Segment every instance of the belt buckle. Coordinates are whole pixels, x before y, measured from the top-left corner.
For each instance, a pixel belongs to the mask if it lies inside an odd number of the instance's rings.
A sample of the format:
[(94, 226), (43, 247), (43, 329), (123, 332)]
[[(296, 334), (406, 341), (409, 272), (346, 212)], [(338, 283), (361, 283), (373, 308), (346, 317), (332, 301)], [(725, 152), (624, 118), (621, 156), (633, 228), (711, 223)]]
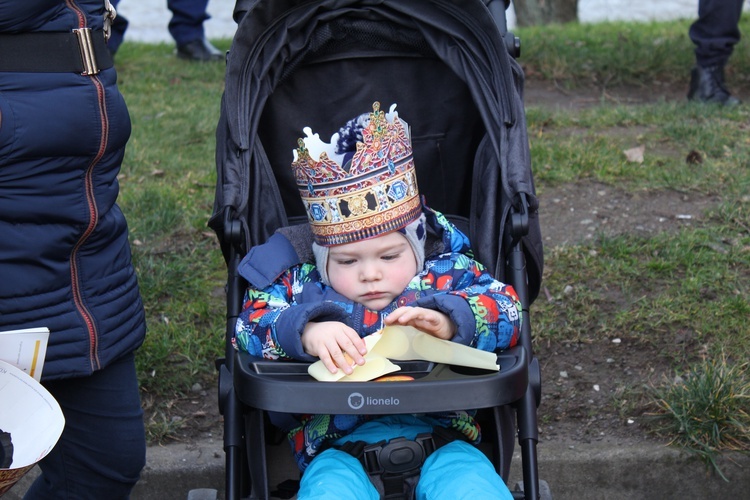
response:
[(76, 34), (78, 42), (84, 70), (81, 74), (85, 76), (95, 75), (100, 72), (95, 57), (93, 40), (90, 28), (73, 29), (73, 31)]

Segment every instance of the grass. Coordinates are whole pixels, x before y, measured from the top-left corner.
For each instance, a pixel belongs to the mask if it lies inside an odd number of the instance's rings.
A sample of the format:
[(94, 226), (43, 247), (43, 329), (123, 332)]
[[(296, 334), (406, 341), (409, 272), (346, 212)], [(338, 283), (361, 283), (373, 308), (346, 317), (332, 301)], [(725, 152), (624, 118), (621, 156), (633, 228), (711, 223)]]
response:
[[(574, 283), (572, 292), (551, 301), (538, 301), (534, 305), (540, 340), (591, 341), (595, 339), (621, 337), (625, 331), (632, 339), (660, 346), (663, 342), (662, 337), (678, 331), (693, 331), (697, 343), (710, 343), (713, 354), (725, 350), (747, 360), (750, 355), (750, 340), (737, 332), (747, 332), (747, 319), (750, 315), (750, 304), (747, 300), (750, 280), (750, 238), (731, 226), (721, 227), (719, 215), (711, 218), (711, 228), (685, 230), (675, 234), (663, 233), (649, 239), (626, 236), (601, 239), (590, 245), (553, 248), (547, 255), (545, 285), (550, 290), (564, 290), (570, 283)], [(675, 362), (688, 362), (692, 359), (679, 359)]]
[[(647, 238), (630, 235), (598, 239), (584, 245), (553, 248), (545, 254), (545, 287), (560, 292), (549, 301), (539, 300), (534, 305), (537, 341), (594, 342), (599, 339), (627, 337), (637, 345), (650, 345), (680, 376), (653, 386), (617, 388), (613, 404), (628, 412), (633, 401), (647, 399), (653, 409), (652, 430), (672, 443), (693, 452), (718, 471), (717, 458), (724, 451), (750, 452), (747, 367), (750, 360), (750, 163), (750, 142), (747, 135), (750, 113), (746, 105), (732, 110), (691, 104), (681, 101), (660, 101), (638, 106), (617, 105), (607, 100), (584, 109), (562, 111), (528, 104), (527, 117), (535, 176), (539, 193), (560, 184), (588, 179), (634, 192), (658, 193), (662, 189), (699, 193), (718, 198), (721, 203), (708, 216), (705, 224)], [(617, 85), (687, 86), (687, 76), (692, 65), (692, 47), (687, 36), (688, 21), (665, 23), (606, 23), (598, 25), (570, 25), (518, 30), (525, 43), (523, 60), (528, 76), (554, 81), (562, 89), (591, 85), (603, 93)], [(747, 48), (738, 46), (728, 73), (736, 88), (746, 88), (750, 67)], [(638, 146), (646, 148), (643, 163), (629, 162), (622, 151)], [(687, 344), (674, 341), (678, 337), (692, 339)], [(748, 17), (741, 22), (748, 29)]]
[[(528, 77), (555, 81), (565, 88), (593, 84), (603, 88), (621, 85), (648, 86), (681, 84), (687, 71), (693, 64), (693, 47), (688, 35), (691, 19), (669, 22), (611, 22), (591, 24), (569, 24), (520, 28), (514, 31), (521, 38), (522, 62)], [(729, 69), (731, 77), (735, 73), (748, 75), (740, 70), (750, 66), (750, 53), (740, 44), (733, 55)], [(750, 31), (750, 17), (744, 15), (740, 23), (740, 30), (744, 33)]]
[[(144, 399), (158, 405), (147, 427), (150, 440), (159, 441), (169, 436), (178, 424), (169, 419), (170, 400), (188, 394), (196, 382), (205, 387), (216, 383), (212, 360), (223, 353), (225, 305), (223, 298), (225, 275), (224, 266), (215, 237), (205, 225), (212, 208), (216, 177), (213, 157), (215, 148), (214, 131), (218, 120), (224, 73), (224, 64), (196, 64), (176, 59), (169, 44), (151, 45), (126, 43), (117, 55), (120, 88), (129, 106), (133, 128), (120, 178), (121, 189), (120, 204), (129, 222), (134, 261), (147, 314), (148, 332), (145, 343), (138, 352), (136, 361)], [(229, 41), (217, 44), (226, 50)]]
[[(739, 197), (750, 190), (749, 178), (741, 172), (750, 162), (747, 134), (749, 113), (747, 109), (726, 110), (689, 104), (659, 102), (648, 106), (607, 105), (590, 108), (572, 114), (531, 107), (528, 113), (532, 157), (535, 175), (542, 186), (588, 178), (611, 184), (625, 182), (632, 188), (658, 189), (663, 188), (697, 191), (708, 193), (731, 190), (731, 194)], [(628, 162), (622, 151), (642, 145), (645, 149), (644, 163)], [(685, 160), (692, 152), (697, 159), (688, 164)]]
[(748, 363), (736, 364), (729, 361), (726, 356), (706, 360), (653, 391), (659, 418), (660, 430), (670, 438), (671, 442), (696, 454), (727, 480), (716, 461), (722, 451), (750, 453), (750, 379), (748, 375)]
[[(687, 384), (656, 386), (653, 398), (658, 410), (673, 425), (661, 427), (676, 442), (699, 450), (728, 448), (715, 440), (699, 446), (680, 438), (681, 418), (697, 415), (697, 407), (680, 407), (677, 401), (702, 397), (688, 385), (710, 386), (699, 373), (734, 377), (736, 383), (725, 394), (728, 408), (746, 396), (746, 375), (741, 383), (734, 366), (746, 367), (750, 357), (750, 302), (750, 107), (729, 110), (662, 101), (640, 106), (615, 105), (604, 100), (600, 104), (577, 110), (559, 110), (529, 105), (527, 115), (535, 177), (540, 194), (556, 185), (589, 179), (636, 192), (669, 189), (717, 196), (721, 201), (704, 224), (649, 238), (630, 236), (597, 239), (584, 245), (548, 249), (544, 285), (551, 290), (570, 290), (534, 304), (534, 321), (539, 340), (572, 342), (619, 336), (626, 332), (642, 341), (665, 346), (676, 332), (689, 332), (715, 365), (698, 364), (695, 373), (690, 370), (700, 359), (696, 351), (665, 348), (663, 354)], [(134, 259), (147, 312), (148, 333), (145, 345), (137, 352), (137, 363), (144, 399), (160, 404), (148, 429), (152, 441), (167, 439), (177, 424), (169, 419), (169, 400), (189, 393), (194, 384), (215, 384), (213, 359), (223, 353), (225, 267), (214, 236), (205, 226), (212, 209), (215, 179), (214, 148), (224, 74), (223, 64), (194, 64), (176, 59), (169, 45), (125, 43), (116, 56), (121, 88), (131, 112), (133, 130), (120, 178), (120, 204), (129, 221)], [(684, 85), (693, 59), (685, 21), (661, 23), (610, 23), (517, 29), (524, 45), (521, 61), (529, 78), (550, 80), (562, 88), (594, 85), (601, 90), (615, 86)], [(745, 88), (750, 70), (750, 54), (742, 44), (732, 59), (729, 78), (739, 88)], [(739, 434), (723, 420), (715, 424), (719, 437), (748, 445), (747, 424)], [(644, 145), (644, 163), (627, 162), (622, 150)], [(630, 388), (622, 388), (622, 400), (632, 400)], [(741, 29), (750, 33), (750, 21), (743, 17)], [(215, 45), (227, 50), (229, 40), (217, 40)]]

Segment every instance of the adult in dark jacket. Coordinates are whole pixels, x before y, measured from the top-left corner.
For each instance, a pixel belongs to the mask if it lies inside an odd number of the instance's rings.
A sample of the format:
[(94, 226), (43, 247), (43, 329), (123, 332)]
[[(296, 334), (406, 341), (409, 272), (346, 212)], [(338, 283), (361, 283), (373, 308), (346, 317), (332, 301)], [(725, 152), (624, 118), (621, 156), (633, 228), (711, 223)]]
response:
[[(0, 277), (0, 331), (45, 325), (51, 332), (41, 381), (61, 405), (67, 423), (57, 446), (40, 464), (42, 473), (27, 492), (27, 498), (127, 498), (145, 462), (145, 437), (133, 354), (145, 337), (144, 314), (130, 252), (125, 218), (116, 203), (119, 189), (117, 178), (130, 132), (130, 120), (125, 102), (116, 85), (116, 73), (104, 40), (105, 0), (0, 0)], [(94, 57), (84, 62), (79, 45), (90, 47)]]

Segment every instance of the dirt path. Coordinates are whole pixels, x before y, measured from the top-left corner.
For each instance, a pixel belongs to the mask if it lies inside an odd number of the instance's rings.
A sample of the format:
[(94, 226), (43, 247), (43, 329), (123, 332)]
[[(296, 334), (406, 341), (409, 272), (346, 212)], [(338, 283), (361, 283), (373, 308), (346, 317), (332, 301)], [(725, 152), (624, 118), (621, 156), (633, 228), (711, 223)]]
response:
[(707, 210), (718, 205), (718, 198), (698, 194), (673, 191), (654, 191), (630, 192), (593, 181), (583, 181), (544, 189), (539, 193), (540, 203), (540, 221), (545, 247), (585, 243), (599, 235), (612, 236), (631, 234), (647, 237), (662, 232), (670, 232), (702, 222)]

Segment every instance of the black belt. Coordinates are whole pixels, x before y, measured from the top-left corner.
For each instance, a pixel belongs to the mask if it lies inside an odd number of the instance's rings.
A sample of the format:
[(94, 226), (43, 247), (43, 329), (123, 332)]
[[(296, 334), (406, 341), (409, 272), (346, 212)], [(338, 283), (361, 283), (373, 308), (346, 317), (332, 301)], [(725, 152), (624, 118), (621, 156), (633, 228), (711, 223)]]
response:
[(66, 33), (56, 32), (42, 33), (0, 34), (0, 72), (30, 72), (53, 73), (75, 72), (84, 75), (92, 75), (113, 66), (113, 59), (107, 47), (103, 31), (85, 28)]

